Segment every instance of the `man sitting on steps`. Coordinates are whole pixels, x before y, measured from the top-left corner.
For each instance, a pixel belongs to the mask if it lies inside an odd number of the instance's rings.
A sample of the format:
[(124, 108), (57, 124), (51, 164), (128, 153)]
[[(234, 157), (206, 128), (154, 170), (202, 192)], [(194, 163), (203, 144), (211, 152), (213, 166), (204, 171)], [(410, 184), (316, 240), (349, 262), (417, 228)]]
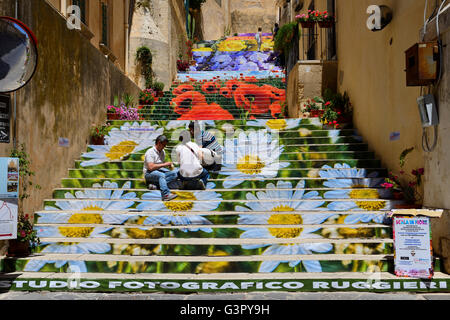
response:
[(164, 149), (168, 142), (167, 136), (161, 135), (156, 138), (155, 145), (145, 153), (144, 166), (143, 170), (146, 182), (150, 190), (156, 190), (158, 184), (160, 188), (163, 201), (170, 201), (178, 196), (170, 192), (168, 185), (176, 180), (177, 180), (177, 170), (171, 170), (167, 168), (173, 169), (173, 165), (172, 162), (165, 162), (165, 153)]
[(202, 150), (200, 148), (196, 143), (190, 141), (190, 135), (189, 131), (183, 131), (180, 135), (179, 139), (181, 143), (176, 147), (176, 158), (180, 165), (180, 168), (178, 172), (178, 178), (182, 181), (184, 189), (196, 189), (205, 190), (209, 176), (208, 170), (204, 169), (201, 163), (203, 158)]

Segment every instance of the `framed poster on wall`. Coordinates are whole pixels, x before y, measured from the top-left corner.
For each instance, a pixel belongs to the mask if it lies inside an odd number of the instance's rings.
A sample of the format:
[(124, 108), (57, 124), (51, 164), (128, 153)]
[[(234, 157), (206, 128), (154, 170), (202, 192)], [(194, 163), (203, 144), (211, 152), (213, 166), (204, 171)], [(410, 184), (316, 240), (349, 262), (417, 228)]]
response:
[(427, 217), (412, 217), (400, 216), (394, 218), (393, 223), (394, 245), (395, 274), (400, 277), (426, 278), (430, 280), (433, 276), (432, 253), (431, 234), (430, 219)]
[(17, 239), (18, 206), (19, 188), (19, 158), (0, 157), (0, 240), (13, 239)]

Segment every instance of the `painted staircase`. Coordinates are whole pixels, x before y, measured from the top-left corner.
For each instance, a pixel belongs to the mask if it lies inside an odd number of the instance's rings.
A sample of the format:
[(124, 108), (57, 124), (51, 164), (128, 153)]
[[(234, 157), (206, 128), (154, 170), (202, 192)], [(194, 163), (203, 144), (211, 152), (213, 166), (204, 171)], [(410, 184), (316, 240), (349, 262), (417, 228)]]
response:
[[(2, 277), (17, 278), (9, 283), (14, 290), (51, 290), (175, 292), (270, 290), (299, 291), (359, 290), (374, 291), (411, 290), (403, 284), (412, 280), (400, 280), (393, 276), (393, 243), (391, 227), (382, 223), (385, 213), (401, 202), (380, 186), (388, 172), (351, 124), (342, 124), (340, 129), (327, 128), (316, 118), (284, 119), (282, 109), (284, 90), (282, 78), (255, 78), (245, 73), (236, 78), (224, 73), (220, 79), (215, 70), (207, 80), (194, 71), (189, 77), (190, 81), (179, 80), (152, 106), (142, 106), (140, 121), (112, 120), (104, 145), (90, 145), (51, 196), (35, 214), (35, 227), (42, 242), (30, 257), (1, 259), (0, 271), (8, 273)], [(179, 197), (169, 202), (162, 202), (160, 192), (147, 190), (143, 177), (143, 157), (158, 135), (164, 134), (171, 140), (166, 149), (168, 158), (177, 144), (179, 134), (191, 120), (199, 120), (203, 129), (212, 131), (225, 147), (224, 163), (220, 172), (212, 172), (206, 191), (173, 190)], [(448, 277), (438, 272), (438, 282), (432, 284), (414, 281), (417, 290), (447, 290)], [(439, 272), (439, 259), (435, 266)]]

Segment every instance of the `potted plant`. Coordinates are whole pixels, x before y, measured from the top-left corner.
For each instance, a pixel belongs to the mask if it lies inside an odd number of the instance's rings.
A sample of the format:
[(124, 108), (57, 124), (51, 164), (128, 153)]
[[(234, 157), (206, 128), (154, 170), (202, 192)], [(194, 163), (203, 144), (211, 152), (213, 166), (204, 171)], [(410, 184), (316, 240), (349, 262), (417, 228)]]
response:
[(111, 105), (107, 107), (107, 119), (110, 120), (119, 120), (120, 118), (120, 114), (118, 112), (118, 108), (112, 105)]
[(308, 10), (308, 13), (306, 14), (302, 14), (298, 15), (295, 17), (300, 24), (301, 24), (302, 28), (314, 28), (316, 22), (320, 20), (320, 13), (321, 12), (317, 11)]
[(335, 22), (334, 16), (330, 15), (329, 15), (327, 11), (322, 12), (324, 13), (319, 13), (319, 17), (318, 24), (320, 28), (330, 28), (334, 26), (334, 22)]
[(152, 86), (152, 89), (156, 92), (156, 96), (158, 97), (162, 97), (164, 94), (163, 89), (164, 91), (164, 83), (157, 81), (155, 81)]
[(90, 132), (90, 144), (95, 145), (104, 145), (104, 137), (108, 132), (107, 126), (102, 125), (98, 125), (98, 126), (93, 125)]
[(329, 101), (322, 105), (324, 106), (324, 111), (320, 117), (321, 118), (321, 122), (326, 126), (328, 126), (334, 129), (335, 129), (340, 126), (339, 125), (337, 121), (340, 112), (336, 112), (333, 108), (333, 104)]
[(177, 70), (180, 72), (186, 72), (189, 68), (190, 65), (188, 61), (185, 61), (181, 59), (177, 60)]
[(139, 104), (142, 105), (151, 105), (153, 104), (155, 100), (156, 92), (151, 88), (147, 89), (144, 89), (144, 90), (140, 92), (139, 99)]
[(12, 257), (24, 257), (28, 256), (33, 248), (40, 244), (40, 240), (37, 236), (37, 232), (33, 228), (32, 224), (30, 223), (28, 214), (23, 215), (19, 214), (17, 228), (17, 239), (9, 240), (9, 244), (8, 249), (7, 256)]
[(406, 203), (401, 205), (394, 206), (399, 209), (420, 208), (422, 207), (422, 197), (419, 191), (422, 181), (422, 177), (424, 174), (424, 168), (413, 169), (409, 175), (403, 170), (406, 160), (406, 156), (414, 150), (414, 148), (404, 149), (399, 158), (399, 162), (401, 170), (399, 175), (395, 175), (393, 172), (389, 172), (389, 176), (381, 186), (392, 191), (393, 197), (398, 200), (405, 200)]
[(321, 97), (316, 97), (313, 99), (308, 99), (306, 105), (305, 103), (305, 107), (304, 111), (309, 114), (310, 117), (321, 117), (325, 111), (321, 109), (324, 102)]

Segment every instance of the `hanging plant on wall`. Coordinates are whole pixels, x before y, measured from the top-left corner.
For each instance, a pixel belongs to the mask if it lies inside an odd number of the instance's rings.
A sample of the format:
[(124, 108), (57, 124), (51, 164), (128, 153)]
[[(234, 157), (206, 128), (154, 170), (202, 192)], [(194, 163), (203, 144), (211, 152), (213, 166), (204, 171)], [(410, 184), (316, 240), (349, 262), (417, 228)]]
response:
[(291, 23), (289, 23), (282, 26), (279, 30), (274, 40), (274, 50), (280, 52), (288, 52), (290, 49), (292, 45), (292, 40), (294, 36), (295, 28), (298, 28), (298, 24), (295, 22)]
[(136, 59), (141, 65), (141, 74), (144, 76), (145, 80), (145, 87), (147, 88), (151, 88), (153, 81), (154, 73), (152, 69), (152, 61), (153, 59), (152, 54), (149, 48), (144, 46), (143, 46), (139, 48), (138, 47), (136, 54)]

